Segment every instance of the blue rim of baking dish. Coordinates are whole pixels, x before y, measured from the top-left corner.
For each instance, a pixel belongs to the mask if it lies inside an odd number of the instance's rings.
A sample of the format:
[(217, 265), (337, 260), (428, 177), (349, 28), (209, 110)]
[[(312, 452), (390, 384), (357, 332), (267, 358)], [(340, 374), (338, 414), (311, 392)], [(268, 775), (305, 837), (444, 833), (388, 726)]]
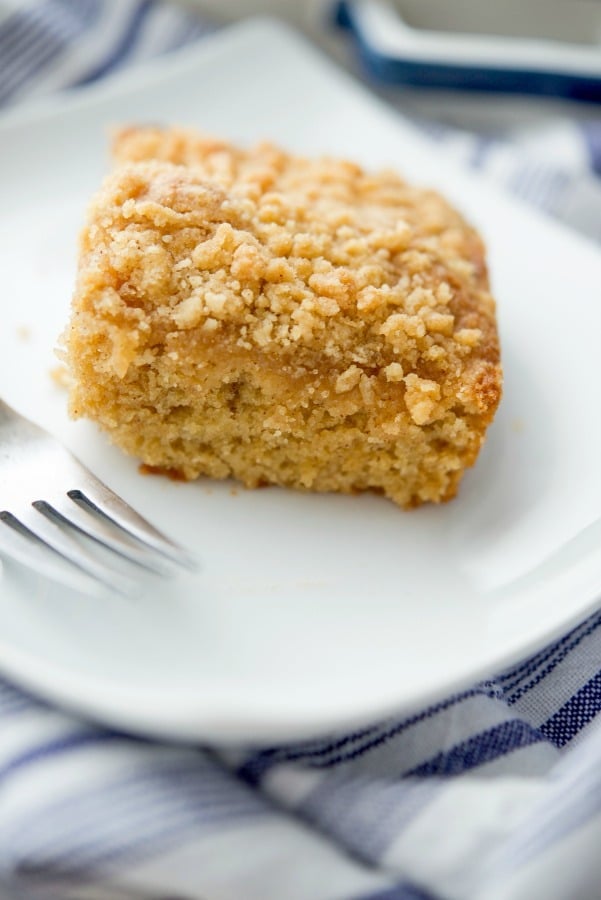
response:
[(385, 85), (403, 85), (422, 88), (546, 96), (592, 103), (601, 103), (601, 73), (563, 71), (551, 65), (544, 67), (512, 66), (502, 63), (481, 65), (469, 60), (461, 61), (434, 60), (419, 56), (419, 46), (414, 48), (410, 59), (400, 50), (396, 56), (376, 45), (373, 35), (363, 25), (357, 0), (338, 0), (334, 14), (336, 23), (351, 32), (361, 60), (370, 76)]

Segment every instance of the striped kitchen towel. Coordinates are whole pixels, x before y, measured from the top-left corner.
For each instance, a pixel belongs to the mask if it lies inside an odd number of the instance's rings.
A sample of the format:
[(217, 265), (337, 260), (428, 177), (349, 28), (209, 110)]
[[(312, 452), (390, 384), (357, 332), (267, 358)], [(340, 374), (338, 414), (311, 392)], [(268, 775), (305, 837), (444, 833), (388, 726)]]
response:
[[(82, 723), (0, 680), (0, 898), (43, 900), (329, 900), (561, 900), (601, 898), (601, 612), (534, 656), (408, 717), (394, 718), (329, 738), (273, 747), (186, 747), (155, 743)], [(202, 37), (213, 25), (182, 7), (148, 0), (0, 0), (0, 101), (9, 105), (59, 89), (78, 87)], [(479, 167), (510, 190), (601, 241), (600, 161), (601, 125), (599, 120), (557, 123), (538, 134), (523, 131), (495, 140), (421, 121), (419, 126), (467, 164)]]

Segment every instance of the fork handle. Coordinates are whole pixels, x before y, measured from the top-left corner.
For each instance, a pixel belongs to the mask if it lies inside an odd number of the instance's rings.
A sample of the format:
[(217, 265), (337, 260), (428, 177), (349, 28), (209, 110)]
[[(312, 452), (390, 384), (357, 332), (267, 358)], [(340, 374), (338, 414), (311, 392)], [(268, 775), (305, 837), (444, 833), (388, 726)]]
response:
[(30, 437), (43, 435), (43, 431), (38, 426), (16, 411), (4, 401), (0, 397), (0, 431), (3, 432), (2, 437), (3, 442), (13, 439), (22, 440), (25, 428), (29, 431)]
[(18, 418), (19, 418), (19, 414), (0, 398), (0, 425), (3, 425)]

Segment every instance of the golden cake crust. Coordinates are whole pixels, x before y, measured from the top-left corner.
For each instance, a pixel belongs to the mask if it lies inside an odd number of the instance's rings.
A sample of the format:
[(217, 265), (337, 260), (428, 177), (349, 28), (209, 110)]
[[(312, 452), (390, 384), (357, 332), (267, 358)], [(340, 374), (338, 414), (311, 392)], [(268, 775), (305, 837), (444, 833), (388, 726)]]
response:
[(464, 468), (474, 461), (500, 398), (501, 374), (494, 302), (489, 292), (483, 246), (476, 232), (436, 193), (411, 187), (391, 171), (374, 175), (345, 160), (297, 158), (267, 143), (246, 151), (184, 130), (126, 129), (117, 136), (113, 152), (118, 165), (92, 203), (81, 241), (80, 263), (72, 319), (64, 337), (65, 355), (73, 375), (71, 412), (97, 420), (119, 445), (148, 464), (182, 472), (186, 478), (233, 475), (251, 485), (268, 482), (320, 490), (380, 490), (404, 506), (453, 497)]

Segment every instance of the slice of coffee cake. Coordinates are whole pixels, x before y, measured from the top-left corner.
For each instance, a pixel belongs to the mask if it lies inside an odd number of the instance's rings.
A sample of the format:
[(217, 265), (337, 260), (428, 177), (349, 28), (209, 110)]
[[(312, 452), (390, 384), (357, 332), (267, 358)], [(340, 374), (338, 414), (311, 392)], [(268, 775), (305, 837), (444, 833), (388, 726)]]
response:
[(501, 396), (501, 375), (494, 303), (489, 293), (483, 246), (477, 234), (438, 194), (410, 187), (394, 173), (370, 174), (349, 161), (298, 158), (266, 143), (248, 151), (182, 130), (127, 129), (116, 139), (115, 154), (118, 164), (91, 205), (83, 236), (71, 321), (64, 335), (64, 354), (72, 374), (70, 412), (96, 420), (116, 444), (149, 465), (192, 479), (198, 476), (235, 477), (251, 487), (268, 483), (318, 491), (381, 491), (403, 507), (453, 498), (464, 470), (475, 461)]

